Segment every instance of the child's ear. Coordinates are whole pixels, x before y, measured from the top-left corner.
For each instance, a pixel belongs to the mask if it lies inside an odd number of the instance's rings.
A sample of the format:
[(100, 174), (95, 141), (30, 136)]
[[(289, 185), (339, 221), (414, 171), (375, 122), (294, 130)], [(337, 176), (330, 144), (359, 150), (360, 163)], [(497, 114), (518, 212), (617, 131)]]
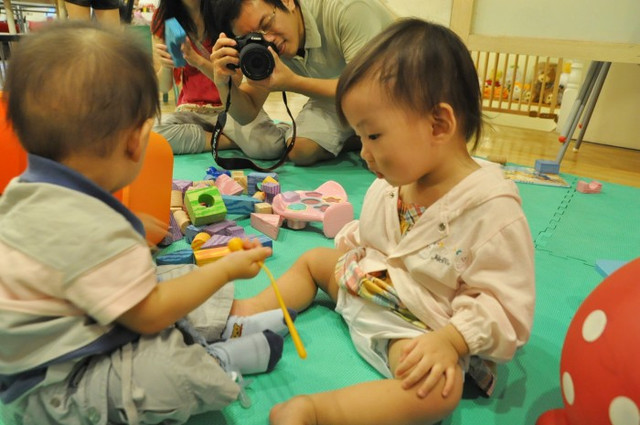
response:
[(127, 141), (127, 155), (135, 162), (139, 162), (144, 156), (148, 142), (151, 129), (153, 125), (153, 119), (149, 119), (144, 122), (142, 126), (130, 132)]
[(452, 137), (455, 133), (457, 129), (457, 120), (452, 107), (447, 103), (440, 102), (434, 109), (432, 114), (433, 118), (432, 133), (434, 137)]

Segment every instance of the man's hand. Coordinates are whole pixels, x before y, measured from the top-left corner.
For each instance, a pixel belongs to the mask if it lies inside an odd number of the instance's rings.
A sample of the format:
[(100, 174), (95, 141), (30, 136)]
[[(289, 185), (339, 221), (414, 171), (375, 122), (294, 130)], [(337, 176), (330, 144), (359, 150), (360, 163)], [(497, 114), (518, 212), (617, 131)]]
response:
[[(213, 47), (210, 59), (213, 64), (214, 83), (219, 87), (225, 87), (231, 77), (235, 86), (239, 85), (242, 80), (242, 73), (237, 67), (239, 64), (239, 52), (234, 48), (237, 44), (235, 40), (227, 37), (224, 33), (220, 33), (220, 35)], [(227, 65), (231, 65), (235, 68), (231, 69)]]

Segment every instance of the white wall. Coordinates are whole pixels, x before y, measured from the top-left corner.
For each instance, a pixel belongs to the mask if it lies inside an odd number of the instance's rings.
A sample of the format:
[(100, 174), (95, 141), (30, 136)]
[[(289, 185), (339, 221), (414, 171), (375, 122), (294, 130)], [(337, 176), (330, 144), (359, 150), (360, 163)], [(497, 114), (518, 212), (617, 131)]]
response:
[(438, 23), (445, 26), (449, 26), (451, 13), (452, 0), (382, 0), (385, 4), (399, 16), (408, 16), (417, 17)]

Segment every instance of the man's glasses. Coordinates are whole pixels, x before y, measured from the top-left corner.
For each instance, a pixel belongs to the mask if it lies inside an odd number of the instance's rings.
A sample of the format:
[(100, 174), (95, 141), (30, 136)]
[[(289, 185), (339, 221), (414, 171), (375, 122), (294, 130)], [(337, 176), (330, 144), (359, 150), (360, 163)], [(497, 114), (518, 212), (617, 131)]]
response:
[(261, 33), (265, 35), (271, 32), (275, 23), (276, 13), (277, 8), (275, 5), (272, 13), (269, 18), (266, 19), (259, 28), (257, 32)]

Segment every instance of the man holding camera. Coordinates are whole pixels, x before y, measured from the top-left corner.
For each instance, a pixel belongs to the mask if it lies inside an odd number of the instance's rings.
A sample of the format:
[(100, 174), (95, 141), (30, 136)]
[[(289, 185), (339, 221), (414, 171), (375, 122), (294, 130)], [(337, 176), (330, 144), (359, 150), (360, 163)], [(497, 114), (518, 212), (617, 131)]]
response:
[[(275, 151), (284, 152), (286, 143), (291, 143), (292, 132), (290, 128), (275, 124), (261, 108), (271, 91), (288, 91), (302, 94), (310, 98), (296, 118), (297, 135), (293, 149), (289, 153), (289, 159), (298, 165), (309, 165), (334, 157), (350, 142), (356, 142), (353, 130), (340, 124), (335, 110), (334, 99), (338, 77), (351, 58), (372, 38), (393, 21), (393, 15), (377, 0), (214, 0), (217, 27), (223, 29), (212, 50), (214, 82), (224, 100), (231, 89), (230, 119), (224, 129), (224, 134), (230, 139), (220, 138), (220, 148), (240, 148), (250, 157), (254, 151), (267, 158), (273, 158)], [(272, 68), (254, 53), (261, 48), (273, 57)]]

